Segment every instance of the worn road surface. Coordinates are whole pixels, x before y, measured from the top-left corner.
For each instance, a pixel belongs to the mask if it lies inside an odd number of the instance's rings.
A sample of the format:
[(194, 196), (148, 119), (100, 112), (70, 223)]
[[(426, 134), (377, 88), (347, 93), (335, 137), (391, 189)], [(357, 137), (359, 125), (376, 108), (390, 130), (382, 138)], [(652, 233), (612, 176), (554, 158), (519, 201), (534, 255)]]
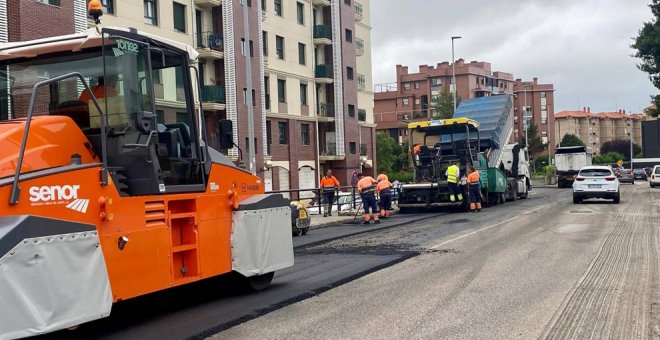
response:
[(570, 189), (541, 189), (529, 198), (477, 213), (447, 214), (408, 225), (341, 238), (324, 243), (312, 243), (297, 252), (307, 256), (340, 256), (336, 254), (391, 255), (414, 252), (419, 255), (230, 328), (216, 335), (216, 339), (379, 339), (406, 338), (449, 339), (607, 339), (660, 339), (660, 256), (660, 191), (643, 182), (635, 185), (622, 185), (622, 202), (618, 205), (596, 200), (577, 205), (571, 203)]

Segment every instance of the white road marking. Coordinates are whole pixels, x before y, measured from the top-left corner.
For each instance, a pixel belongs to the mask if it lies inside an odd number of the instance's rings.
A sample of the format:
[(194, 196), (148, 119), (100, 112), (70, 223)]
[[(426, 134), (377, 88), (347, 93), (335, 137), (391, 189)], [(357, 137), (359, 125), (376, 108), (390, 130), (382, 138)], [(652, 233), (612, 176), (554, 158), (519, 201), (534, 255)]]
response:
[[(475, 234), (495, 227), (512, 221), (518, 218), (548, 207), (549, 206), (539, 206), (539, 207), (529, 210), (522, 212), (518, 215), (513, 217), (497, 223), (471, 232), (454, 238), (440, 243), (435, 245), (430, 248), (431, 250), (435, 250), (447, 244), (452, 242)], [(556, 202), (557, 203), (564, 201), (569, 200), (569, 198), (565, 198)]]

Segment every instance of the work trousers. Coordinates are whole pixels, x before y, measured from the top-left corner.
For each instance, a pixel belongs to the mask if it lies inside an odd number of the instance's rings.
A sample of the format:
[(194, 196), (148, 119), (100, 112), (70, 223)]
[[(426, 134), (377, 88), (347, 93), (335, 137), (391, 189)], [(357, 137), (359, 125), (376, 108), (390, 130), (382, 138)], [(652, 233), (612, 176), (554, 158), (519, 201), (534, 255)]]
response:
[(391, 210), (392, 199), (392, 195), (389, 193), (381, 193), (380, 196), (380, 202), (381, 210)]
[(481, 202), (481, 198), (480, 185), (478, 184), (470, 184), (469, 187), (469, 197), (470, 203), (479, 203)]
[(326, 190), (328, 191), (323, 191), (323, 195), (326, 200), (327, 204), (327, 209), (324, 213), (331, 214), (332, 210), (332, 206), (334, 202), (335, 191), (333, 189), (332, 191)]
[(454, 202), (455, 200), (456, 202), (456, 196), (458, 197), (458, 201), (462, 201), (463, 200), (462, 193), (461, 193), (457, 183), (453, 183), (449, 182), (448, 184), (448, 188), (450, 195), (450, 201)]
[(362, 196), (363, 206), (365, 215), (368, 214), (376, 214), (378, 213), (378, 209), (376, 200), (375, 195), (372, 191), (368, 193), (364, 193)]

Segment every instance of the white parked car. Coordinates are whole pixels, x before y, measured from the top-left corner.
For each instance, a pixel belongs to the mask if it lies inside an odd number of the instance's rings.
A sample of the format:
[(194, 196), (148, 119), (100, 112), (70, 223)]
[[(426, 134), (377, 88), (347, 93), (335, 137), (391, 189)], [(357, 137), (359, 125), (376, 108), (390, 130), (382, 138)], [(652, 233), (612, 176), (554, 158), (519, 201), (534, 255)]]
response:
[(657, 187), (655, 186), (660, 186), (660, 165), (655, 165), (652, 170), (648, 180), (649, 180), (650, 186), (652, 188)]
[[(335, 195), (335, 201), (333, 205), (331, 211), (333, 215), (337, 213), (337, 207), (338, 209), (337, 200), (339, 203), (339, 212), (350, 211), (353, 207), (353, 197), (352, 193), (340, 192), (339, 195)], [(310, 215), (316, 215), (320, 214), (322, 215), (326, 212), (327, 204), (326, 200), (322, 196), (321, 203), (321, 209), (319, 210), (318, 203), (313, 204), (308, 206), (308, 210)], [(362, 205), (362, 201), (359, 194), (356, 192), (355, 197), (356, 200), (355, 205), (358, 209)]]
[(588, 166), (582, 168), (579, 172), (573, 184), (573, 203), (577, 204), (582, 202), (584, 199), (597, 198), (612, 199), (617, 205), (620, 201), (620, 183), (616, 176), (608, 166)]

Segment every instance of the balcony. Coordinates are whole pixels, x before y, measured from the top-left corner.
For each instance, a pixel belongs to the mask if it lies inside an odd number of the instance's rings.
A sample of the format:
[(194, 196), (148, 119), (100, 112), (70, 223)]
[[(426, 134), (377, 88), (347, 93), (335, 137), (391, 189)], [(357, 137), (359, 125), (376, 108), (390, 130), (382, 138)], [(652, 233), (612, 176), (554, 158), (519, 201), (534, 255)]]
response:
[(315, 25), (313, 32), (314, 44), (319, 45), (332, 45), (332, 27), (329, 25)]
[(337, 144), (335, 143), (325, 143), (325, 146), (322, 146), (319, 151), (319, 160), (324, 161), (341, 160), (345, 158), (342, 156), (338, 156), (337, 153)]
[(356, 38), (356, 55), (359, 56), (363, 56), (365, 52), (364, 40), (359, 38)]
[(364, 75), (360, 74), (358, 74), (357, 77), (357, 89), (360, 91), (364, 91), (366, 87), (366, 79)]
[(212, 32), (204, 32), (195, 34), (195, 45), (201, 59), (205, 59), (216, 60), (224, 58), (224, 44), (223, 35), (218, 33)]
[(312, 0), (312, 4), (315, 6), (320, 6), (324, 7), (325, 6), (329, 6), (331, 5), (331, 1), (329, 0)]
[(315, 70), (315, 81), (318, 83), (322, 83), (326, 84), (329, 83), (333, 83), (333, 76), (334, 74), (332, 65), (328, 64), (319, 64), (321, 65), (316, 65)]
[(205, 8), (211, 8), (217, 6), (221, 6), (222, 2), (222, 0), (194, 0), (194, 4)]
[(355, 12), (355, 20), (358, 21), (362, 21), (363, 17), (363, 7), (361, 3), (355, 2), (354, 6)]
[(335, 108), (333, 104), (329, 103), (319, 103), (318, 105), (317, 116), (320, 122), (321, 121), (334, 121), (335, 117)]
[(367, 114), (365, 109), (358, 109), (358, 120), (361, 122), (366, 122), (366, 118)]
[(201, 98), (203, 105), (204, 110), (211, 111), (226, 110), (226, 95), (224, 86), (216, 85), (205, 85), (201, 87)]

